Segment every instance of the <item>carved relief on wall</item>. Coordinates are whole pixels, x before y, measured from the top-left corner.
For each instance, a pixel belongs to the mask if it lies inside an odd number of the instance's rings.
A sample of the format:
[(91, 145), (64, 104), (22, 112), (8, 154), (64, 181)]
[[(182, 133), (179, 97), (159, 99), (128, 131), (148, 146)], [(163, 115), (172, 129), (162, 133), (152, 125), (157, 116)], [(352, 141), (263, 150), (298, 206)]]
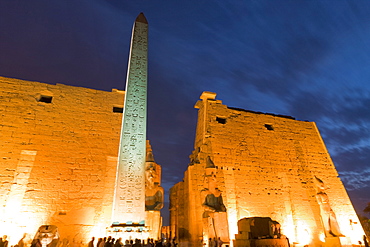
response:
[(317, 201), (320, 206), (320, 213), (325, 232), (325, 236), (328, 237), (341, 237), (345, 235), (341, 234), (339, 226), (337, 221), (336, 216), (330, 205), (329, 198), (325, 191), (325, 186), (323, 181), (317, 177), (315, 175), (316, 191), (317, 191), (316, 196)]
[(205, 169), (204, 184), (205, 188), (201, 191), (201, 195), (203, 202), (202, 206), (204, 210), (203, 213), (203, 237), (206, 241), (218, 239), (222, 240), (224, 242), (229, 242), (229, 237), (228, 222), (227, 217), (226, 208), (223, 202), (222, 196), (222, 192), (217, 187), (216, 169), (211, 159), (208, 156), (207, 161), (207, 165)]

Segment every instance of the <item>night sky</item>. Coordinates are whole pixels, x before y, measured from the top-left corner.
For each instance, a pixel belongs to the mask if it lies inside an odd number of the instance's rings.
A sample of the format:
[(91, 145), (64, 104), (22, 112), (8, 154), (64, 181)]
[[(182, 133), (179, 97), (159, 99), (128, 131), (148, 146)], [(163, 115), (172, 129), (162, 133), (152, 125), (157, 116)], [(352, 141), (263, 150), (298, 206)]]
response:
[(226, 105), (251, 110), (292, 116), (298, 119), (316, 122), (334, 162), (358, 213), (365, 215), (362, 211), (370, 199), (370, 1), (357, 1), (243, 0), (185, 0), (152, 0), (144, 1), (134, 0), (0, 0), (0, 75), (4, 76), (54, 84), (59, 83), (108, 91), (113, 88), (124, 89), (132, 25), (137, 15), (143, 11), (149, 23), (148, 129), (148, 138), (151, 142), (156, 162), (163, 166), (162, 183), (166, 190), (183, 178), (193, 146), (197, 113), (193, 107), (203, 91), (216, 92), (218, 98)]

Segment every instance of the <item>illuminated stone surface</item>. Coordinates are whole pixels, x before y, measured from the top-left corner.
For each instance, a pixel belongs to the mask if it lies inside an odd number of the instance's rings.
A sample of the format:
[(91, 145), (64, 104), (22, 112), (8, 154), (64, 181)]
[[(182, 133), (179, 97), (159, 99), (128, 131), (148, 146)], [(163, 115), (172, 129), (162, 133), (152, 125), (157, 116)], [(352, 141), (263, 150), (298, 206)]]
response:
[(113, 210), (112, 223), (125, 223), (129, 222), (138, 223), (145, 222), (145, 175), (146, 145), (146, 111), (147, 89), (147, 50), (148, 24), (142, 12), (136, 19), (132, 32), (129, 63), (126, 85), (126, 91), (123, 115), (119, 153)]
[[(124, 91), (114, 90), (108, 92), (59, 84), (53, 85), (42, 83), (0, 77), (0, 113), (1, 122), (0, 129), (0, 198), (1, 214), (0, 221), (2, 233), (8, 235), (10, 244), (16, 244), (25, 231), (33, 236), (40, 225), (47, 224), (57, 225), (63, 238), (87, 240), (92, 236), (100, 236), (105, 234), (105, 227), (111, 223), (112, 205), (122, 114), (113, 111), (114, 107), (123, 107)], [(52, 96), (51, 103), (39, 101), (40, 96)], [(21, 206), (10, 207), (10, 204)], [(11, 208), (13, 213), (8, 213)]]
[(205, 210), (203, 206), (204, 198), (201, 192), (207, 188), (204, 182), (209, 161), (213, 162), (215, 178), (226, 209), (230, 239), (232, 244), (238, 231), (237, 224), (238, 220), (248, 217), (270, 217), (281, 224), (282, 234), (286, 235), (290, 241), (298, 246), (310, 245), (315, 246), (324, 246), (326, 230), (322, 222), (320, 205), (317, 198), (318, 193), (315, 176), (321, 179), (325, 185), (325, 194), (330, 202), (330, 208), (335, 214), (341, 233), (346, 236), (328, 240), (326, 245), (332, 246), (334, 242), (358, 244), (364, 234), (354, 209), (343, 185), (332, 162), (315, 123), (295, 120), (289, 117), (254, 112), (228, 107), (215, 98), (215, 93), (205, 92), (195, 106), (198, 110), (198, 118), (194, 150), (190, 157), (191, 161), (182, 181), (173, 186), (170, 191), (170, 220), (172, 235), (185, 245), (202, 246), (207, 233), (210, 229), (204, 229), (203, 218)]
[[(122, 121), (122, 115), (125, 92), (114, 89), (109, 92), (59, 84), (55, 85), (0, 77), (0, 114), (1, 118), (0, 133), (1, 138), (0, 147), (0, 229), (5, 229), (0, 233), (9, 235), (10, 244), (16, 244), (25, 232), (34, 235), (39, 226), (44, 224), (57, 225), (62, 239), (68, 239), (71, 244), (78, 244), (82, 241), (87, 242), (92, 236), (99, 237), (107, 236), (107, 227), (112, 224), (112, 213)], [(128, 80), (136, 83), (131, 83), (131, 96), (126, 99), (126, 104), (131, 106), (127, 111), (126, 125), (130, 123), (133, 130), (141, 130), (131, 136), (141, 151), (135, 153), (140, 155), (141, 164), (140, 171), (140, 206), (137, 221), (145, 220), (147, 228), (152, 230), (146, 234), (154, 239), (158, 238), (162, 221), (159, 210), (164, 204), (145, 212), (145, 201), (158, 201), (163, 190), (160, 185), (161, 167), (154, 161), (150, 144), (147, 156), (145, 135), (146, 127), (146, 102), (137, 98), (146, 99), (146, 48), (147, 26), (144, 15), (139, 15), (135, 24), (140, 40), (132, 44), (131, 54), (130, 67), (134, 68), (128, 75)], [(145, 169), (148, 164), (155, 168), (154, 185), (149, 194), (145, 194)], [(145, 162), (146, 156), (153, 157), (149, 162)], [(151, 199), (147, 200), (148, 195)]]
[(3, 210), (0, 215), (0, 219), (7, 218), (7, 227), (12, 228), (14, 224), (16, 224), (23, 220), (20, 214), (23, 201), (27, 190), (27, 186), (29, 182), (29, 178), (32, 170), (37, 152), (36, 151), (22, 150), (20, 154), (18, 163), (16, 168), (14, 172), (14, 178), (10, 186), (8, 193), (1, 193), (1, 201), (5, 203)]

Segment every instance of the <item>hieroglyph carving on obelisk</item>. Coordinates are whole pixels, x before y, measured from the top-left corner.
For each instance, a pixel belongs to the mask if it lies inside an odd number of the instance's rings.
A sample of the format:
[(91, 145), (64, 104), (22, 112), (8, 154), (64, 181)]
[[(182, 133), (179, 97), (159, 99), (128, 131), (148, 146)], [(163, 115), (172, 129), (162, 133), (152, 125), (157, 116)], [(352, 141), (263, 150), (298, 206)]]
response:
[(143, 13), (140, 13), (135, 21), (132, 32), (129, 60), (126, 83), (126, 88), (122, 124), (116, 179), (112, 221), (114, 224), (131, 222), (134, 223), (144, 223), (145, 217), (145, 170), (146, 148), (146, 122), (147, 80), (147, 59), (148, 23)]

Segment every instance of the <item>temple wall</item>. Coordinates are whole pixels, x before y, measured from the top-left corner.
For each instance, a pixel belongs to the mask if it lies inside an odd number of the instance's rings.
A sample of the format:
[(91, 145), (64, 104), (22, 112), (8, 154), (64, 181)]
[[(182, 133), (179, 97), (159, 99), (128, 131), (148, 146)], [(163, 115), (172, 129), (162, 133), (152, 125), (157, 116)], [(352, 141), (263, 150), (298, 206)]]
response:
[[(76, 241), (85, 240), (98, 233), (110, 223), (111, 211), (111, 205), (113, 196), (122, 113), (113, 112), (113, 107), (123, 107), (124, 92), (117, 90), (108, 92), (59, 84), (54, 85), (0, 77), (0, 113), (1, 117), (0, 128), (0, 202), (1, 209), (0, 214), (1, 234), (9, 234), (11, 243), (19, 240), (24, 232), (34, 234), (39, 226), (43, 224), (56, 224), (59, 228), (62, 238), (68, 238)], [(40, 101), (52, 98), (51, 103), (39, 102), (40, 96), (46, 96)]]
[[(237, 221), (245, 217), (270, 217), (280, 223), (284, 234), (289, 238), (291, 243), (302, 246), (306, 245), (317, 246), (323, 245), (325, 241), (325, 230), (321, 219), (320, 206), (317, 199), (318, 187), (316, 176), (325, 184), (325, 192), (329, 199), (330, 205), (336, 216), (344, 241), (351, 242), (356, 245), (363, 235), (363, 231), (350, 200), (327, 151), (316, 125), (312, 122), (294, 120), (290, 117), (259, 113), (227, 107), (211, 93), (204, 93), (196, 105), (198, 109), (198, 120), (194, 151), (190, 157), (192, 161), (184, 175), (184, 182), (174, 187), (170, 198), (172, 207), (176, 207), (176, 203), (183, 205), (188, 212), (180, 212), (170, 217), (184, 217), (185, 221), (171, 228), (185, 228), (189, 230), (188, 238), (184, 238), (184, 242), (188, 242), (193, 246), (202, 246), (201, 240), (204, 236), (203, 232), (202, 217), (203, 213), (201, 191), (207, 187), (204, 182), (208, 156), (213, 162), (215, 167), (218, 187), (222, 194), (223, 201), (227, 209), (227, 215), (229, 226), (230, 240), (238, 233)], [(186, 191), (182, 197), (176, 197), (175, 189)]]

